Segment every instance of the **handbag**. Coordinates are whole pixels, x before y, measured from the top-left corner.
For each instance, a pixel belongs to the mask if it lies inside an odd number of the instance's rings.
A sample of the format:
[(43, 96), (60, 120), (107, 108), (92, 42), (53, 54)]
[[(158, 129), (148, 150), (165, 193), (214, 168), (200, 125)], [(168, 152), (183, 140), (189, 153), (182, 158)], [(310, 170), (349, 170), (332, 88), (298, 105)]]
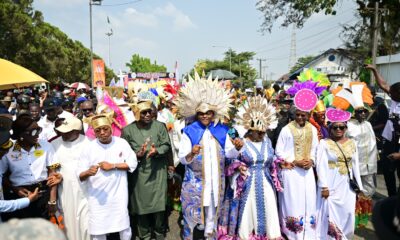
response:
[(360, 188), (358, 184), (355, 180), (350, 177), (350, 172), (348, 166), (347, 160), (346, 157), (341, 148), (336, 141), (334, 141), (337, 147), (338, 147), (344, 158), (344, 161), (347, 169), (347, 173), (349, 178), (349, 184), (351, 189), (357, 194), (359, 194), (361, 192)]

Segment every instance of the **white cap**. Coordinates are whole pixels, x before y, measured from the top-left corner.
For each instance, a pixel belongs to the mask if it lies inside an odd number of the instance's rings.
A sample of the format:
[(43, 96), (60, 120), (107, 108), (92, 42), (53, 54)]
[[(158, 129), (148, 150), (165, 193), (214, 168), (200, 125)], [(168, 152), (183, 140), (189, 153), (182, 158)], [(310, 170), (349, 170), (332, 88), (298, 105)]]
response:
[(75, 117), (69, 117), (71, 118), (66, 118), (59, 127), (56, 128), (56, 130), (62, 133), (65, 133), (70, 132), (74, 130), (79, 130), (79, 132), (82, 128), (82, 121)]

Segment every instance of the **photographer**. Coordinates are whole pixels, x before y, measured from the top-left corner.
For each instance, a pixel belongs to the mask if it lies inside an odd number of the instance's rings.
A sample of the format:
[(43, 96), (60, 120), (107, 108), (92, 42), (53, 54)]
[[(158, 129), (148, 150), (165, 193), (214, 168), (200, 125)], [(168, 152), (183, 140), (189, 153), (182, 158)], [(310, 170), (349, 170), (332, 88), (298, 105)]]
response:
[(400, 146), (400, 82), (395, 83), (390, 86), (389, 85), (378, 72), (376, 68), (372, 65), (369, 64), (364, 67), (371, 70), (375, 77), (377, 85), (386, 93), (391, 97), (391, 105), (389, 111), (389, 119), (386, 123), (385, 127), (382, 133), (382, 137), (386, 140), (384, 147), (384, 156), (382, 160), (383, 173), (389, 196), (395, 196), (397, 191), (396, 186), (396, 180), (395, 173), (397, 170), (397, 176), (400, 177), (400, 162), (392, 160), (400, 160), (400, 152), (399, 154)]

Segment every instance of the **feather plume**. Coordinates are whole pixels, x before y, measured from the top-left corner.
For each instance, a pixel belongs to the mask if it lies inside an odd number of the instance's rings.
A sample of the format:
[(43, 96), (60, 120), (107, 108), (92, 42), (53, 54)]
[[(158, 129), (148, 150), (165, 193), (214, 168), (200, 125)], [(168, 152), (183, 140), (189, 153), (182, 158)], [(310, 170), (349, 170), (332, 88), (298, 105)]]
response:
[(231, 93), (220, 86), (218, 82), (218, 79), (212, 80), (212, 76), (207, 79), (201, 78), (195, 71), (195, 77), (194, 79), (189, 75), (185, 86), (180, 88), (178, 95), (174, 102), (178, 108), (178, 112), (181, 117), (187, 118), (192, 117), (196, 115), (196, 108), (200, 106), (200, 104), (206, 104), (215, 111), (215, 117), (214, 121), (216, 125), (219, 121), (223, 121), (224, 117), (229, 118), (229, 110), (234, 106), (230, 103), (232, 102)]
[(275, 107), (271, 104), (269, 104), (267, 99), (261, 96), (254, 97), (249, 97), (247, 102), (243, 106), (238, 109), (236, 116), (235, 121), (238, 125), (242, 125), (245, 129), (250, 130), (256, 130), (264, 132), (271, 130), (276, 128), (278, 124), (278, 120), (276, 115), (276, 111)]

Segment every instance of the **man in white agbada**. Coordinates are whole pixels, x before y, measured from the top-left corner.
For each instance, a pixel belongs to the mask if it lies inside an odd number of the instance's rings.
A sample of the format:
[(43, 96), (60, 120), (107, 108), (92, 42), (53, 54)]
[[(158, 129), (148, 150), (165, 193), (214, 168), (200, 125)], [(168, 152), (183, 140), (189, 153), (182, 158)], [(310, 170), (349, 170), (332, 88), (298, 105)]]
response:
[(372, 127), (370, 123), (366, 119), (368, 115), (368, 110), (364, 108), (359, 108), (355, 110), (355, 119), (351, 119), (348, 123), (348, 127), (347, 136), (355, 140), (358, 152), (359, 166), (359, 171), (361, 176), (362, 184), (364, 188), (364, 194), (368, 197), (372, 197), (375, 192), (376, 188), (375, 181), (375, 176), (377, 172), (377, 160), (378, 154), (375, 135)]
[(279, 207), (281, 226), (282, 232), (290, 239), (300, 239), (307, 240), (316, 238), (316, 234), (315, 230), (316, 224), (316, 186), (313, 169), (312, 169), (315, 159), (318, 142), (318, 137), (316, 128), (307, 121), (309, 118), (309, 113), (298, 109), (296, 112), (295, 121), (291, 122), (283, 128), (278, 138), (276, 148), (276, 156), (284, 161), (281, 165), (282, 170), (283, 192), (279, 192)]
[(94, 117), (90, 123), (94, 130), (97, 139), (91, 142), (88, 146), (87, 150), (81, 154), (79, 172), (78, 170), (80, 180), (86, 182), (89, 207), (89, 231), (92, 240), (105, 240), (108, 233), (119, 232), (120, 240), (130, 240), (132, 236), (128, 211), (128, 194), (127, 171), (133, 172), (136, 168), (137, 164), (137, 159), (135, 154), (125, 140), (118, 137), (112, 136), (111, 120), (111, 114), (109, 115), (101, 115)]
[(80, 134), (82, 127), (82, 123), (77, 117), (72, 117), (64, 120), (55, 130), (59, 132), (61, 136), (50, 142), (55, 150), (55, 157), (60, 165), (59, 172), (64, 180), (58, 185), (58, 192), (59, 206), (63, 216), (64, 216), (64, 220), (67, 238), (71, 240), (89, 240), (90, 238), (88, 230), (88, 203), (83, 186), (78, 179), (76, 175), (81, 155), (85, 151), (89, 151), (89, 140), (85, 136)]

